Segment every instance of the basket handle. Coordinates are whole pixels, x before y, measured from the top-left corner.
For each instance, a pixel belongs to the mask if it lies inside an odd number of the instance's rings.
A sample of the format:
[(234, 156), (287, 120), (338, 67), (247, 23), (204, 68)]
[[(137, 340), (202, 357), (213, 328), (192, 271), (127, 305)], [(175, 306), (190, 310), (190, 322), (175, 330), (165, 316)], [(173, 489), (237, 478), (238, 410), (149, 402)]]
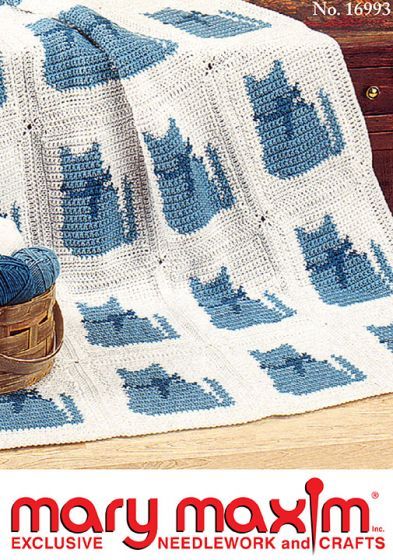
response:
[(41, 369), (42, 365), (51, 360), (57, 355), (62, 346), (64, 338), (64, 321), (60, 307), (56, 301), (53, 309), (55, 324), (55, 347), (49, 355), (39, 358), (17, 358), (4, 355), (0, 353), (0, 371), (6, 371), (9, 373), (14, 373), (18, 375), (29, 375)]

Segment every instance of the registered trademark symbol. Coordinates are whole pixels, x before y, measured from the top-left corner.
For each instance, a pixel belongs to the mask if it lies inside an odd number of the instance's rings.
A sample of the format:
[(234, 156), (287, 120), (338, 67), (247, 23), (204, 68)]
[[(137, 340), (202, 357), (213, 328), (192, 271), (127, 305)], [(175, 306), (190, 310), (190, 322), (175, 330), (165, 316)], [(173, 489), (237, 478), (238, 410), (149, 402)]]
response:
[(378, 499), (380, 495), (379, 494), (377, 491), (373, 491), (371, 495), (373, 499)]

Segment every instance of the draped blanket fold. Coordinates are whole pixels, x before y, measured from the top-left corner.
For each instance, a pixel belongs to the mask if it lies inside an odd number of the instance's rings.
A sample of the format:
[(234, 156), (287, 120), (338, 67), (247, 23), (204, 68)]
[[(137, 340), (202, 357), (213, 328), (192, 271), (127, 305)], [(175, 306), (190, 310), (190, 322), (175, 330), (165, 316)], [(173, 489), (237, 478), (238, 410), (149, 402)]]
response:
[(53, 247), (63, 266), (57, 294), (65, 316), (66, 341), (53, 372), (34, 388), (0, 398), (0, 446), (4, 448), (87, 440), (240, 423), (273, 415), (294, 414), (393, 391), (393, 236), (391, 217), (374, 175), (366, 129), (340, 49), (332, 39), (279, 14), (234, 0), (119, 0), (115, 2), (56, 0), (11, 0), (0, 8), (0, 214), (12, 216), (29, 244)]

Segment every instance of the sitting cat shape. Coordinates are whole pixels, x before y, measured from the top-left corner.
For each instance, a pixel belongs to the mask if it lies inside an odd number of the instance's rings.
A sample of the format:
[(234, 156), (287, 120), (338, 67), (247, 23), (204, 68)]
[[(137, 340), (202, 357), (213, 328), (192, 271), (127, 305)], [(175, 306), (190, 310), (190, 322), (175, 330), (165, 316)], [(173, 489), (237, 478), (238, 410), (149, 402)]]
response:
[(228, 271), (226, 267), (222, 267), (217, 277), (205, 283), (194, 277), (189, 280), (192, 292), (199, 305), (210, 315), (212, 323), (218, 328), (236, 330), (260, 324), (278, 322), (295, 314), (295, 311), (284, 305), (278, 297), (265, 291), (264, 298), (269, 305), (260, 300), (249, 298), (243, 287), (234, 289)]
[(250, 32), (269, 27), (271, 27), (271, 24), (239, 14), (228, 11), (219, 11), (217, 15), (210, 14), (206, 14), (196, 11), (187, 11), (170, 8), (166, 8), (154, 13), (145, 13), (146, 16), (160, 21), (165, 24), (170, 25), (201, 38), (226, 38)]
[(195, 155), (189, 139), (184, 140), (174, 119), (170, 119), (169, 128), (166, 134), (160, 138), (145, 132), (144, 138), (152, 159), (156, 176), (163, 201), (164, 214), (168, 223), (171, 228), (181, 234), (190, 234), (195, 232), (208, 224), (213, 217), (222, 210), (231, 208), (236, 203), (217, 151), (210, 144), (206, 148), (206, 155), (211, 167), (211, 173), (208, 172), (204, 159)]
[(75, 29), (83, 36), (88, 38), (92, 44), (97, 45), (100, 50), (104, 52), (112, 67), (116, 68), (118, 76), (122, 79), (130, 78), (157, 65), (176, 52), (178, 46), (174, 41), (160, 39), (127, 30), (88, 8), (78, 5), (65, 12), (61, 12), (59, 16), (60, 20)]
[(286, 76), (281, 61), (276, 61), (269, 75), (261, 81), (250, 75), (244, 78), (248, 96), (252, 105), (255, 124), (263, 150), (263, 158), (266, 168), (269, 173), (282, 179), (289, 179), (304, 174), (332, 157), (340, 154), (344, 147), (344, 141), (338, 121), (328, 95), (322, 91), (319, 92), (318, 99), (325, 119), (323, 123), (314, 103), (309, 103), (304, 100), (298, 84), (291, 85)]
[(177, 50), (177, 44), (171, 41), (162, 40), (132, 32), (120, 27), (86, 7), (76, 6), (67, 12), (60, 12), (58, 19), (45, 18), (27, 26), (42, 42), (45, 50), (45, 78), (50, 86), (60, 91), (65, 91), (77, 88), (92, 88), (120, 78), (130, 78), (162, 62)]
[(282, 393), (290, 393), (294, 395), (304, 395), (365, 380), (366, 376), (342, 356), (331, 356), (332, 360), (337, 363), (339, 368), (325, 360), (317, 360), (307, 353), (300, 354), (290, 344), (284, 344), (279, 347), (267, 352), (253, 351), (249, 353), (257, 360), (262, 369), (267, 370), (268, 375), (272, 378), (275, 388)]
[(319, 228), (309, 232), (301, 228), (297, 228), (296, 232), (312, 283), (325, 303), (343, 306), (389, 296), (393, 294), (393, 272), (387, 261), (382, 249), (372, 241), (371, 247), (380, 271), (375, 269), (367, 254), (356, 251), (348, 237), (340, 238), (337, 228), (331, 216), (327, 215)]
[(83, 304), (78, 304), (78, 307), (83, 316), (82, 322), (87, 330), (89, 342), (93, 345), (97, 345), (105, 347), (116, 347), (125, 346), (131, 344), (158, 342), (168, 339), (175, 339), (180, 337), (169, 323), (165, 317), (155, 314), (152, 319), (145, 317), (140, 317), (132, 310), (124, 310), (121, 306), (116, 298), (112, 297), (109, 301), (101, 306), (90, 306)]
[(52, 399), (45, 398), (35, 389), (30, 389), (21, 391), (12, 394), (0, 395), (0, 431), (25, 430), (39, 428), (55, 428), (64, 426), (70, 424), (79, 424), (83, 422), (83, 418), (71, 397), (61, 393), (60, 398), (63, 407), (59, 407)]
[(127, 394), (129, 408), (134, 412), (149, 415), (161, 415), (214, 409), (233, 405), (234, 401), (216, 380), (206, 378), (202, 381), (206, 384), (206, 388), (195, 382), (188, 382), (182, 378), (178, 374), (168, 375), (164, 369), (158, 364), (153, 364), (146, 368), (138, 371), (129, 371), (121, 368), (118, 372), (123, 381), (123, 388)]
[(119, 194), (114, 186), (109, 168), (104, 169), (99, 143), (95, 143), (88, 150), (79, 154), (73, 154), (70, 148), (65, 147), (60, 150), (61, 167), (64, 180), (61, 189), (63, 196), (62, 204), (63, 208), (63, 239), (65, 247), (69, 249), (73, 255), (81, 257), (89, 257), (102, 255), (124, 244), (132, 244), (138, 236), (133, 199), (133, 189), (127, 178), (123, 178), (124, 208), (120, 208)]
[[(28, 26), (35, 36), (39, 37), (43, 44), (45, 51), (45, 60), (44, 64), (45, 76), (48, 85), (59, 91), (65, 91), (77, 88), (91, 88), (109, 81), (118, 79), (118, 74), (112, 67), (105, 53), (77, 30), (57, 20), (44, 18)], [(63, 53), (60, 59), (59, 52)]]

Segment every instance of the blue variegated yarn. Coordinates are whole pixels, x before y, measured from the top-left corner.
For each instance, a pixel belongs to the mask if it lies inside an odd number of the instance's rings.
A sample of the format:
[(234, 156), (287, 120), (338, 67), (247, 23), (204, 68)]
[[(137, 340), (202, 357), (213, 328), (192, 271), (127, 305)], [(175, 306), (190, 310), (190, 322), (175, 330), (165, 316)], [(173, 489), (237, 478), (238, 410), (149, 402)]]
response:
[(28, 266), (23, 262), (16, 258), (8, 256), (0, 256), (0, 306), (16, 304), (22, 303), (31, 299), (34, 293), (34, 284), (32, 275)]
[(24, 248), (14, 253), (13, 257), (25, 263), (30, 270), (33, 279), (34, 289), (33, 298), (44, 293), (54, 284), (60, 272), (60, 267), (58, 259), (55, 253), (50, 249), (42, 247), (36, 247), (32, 248)]

